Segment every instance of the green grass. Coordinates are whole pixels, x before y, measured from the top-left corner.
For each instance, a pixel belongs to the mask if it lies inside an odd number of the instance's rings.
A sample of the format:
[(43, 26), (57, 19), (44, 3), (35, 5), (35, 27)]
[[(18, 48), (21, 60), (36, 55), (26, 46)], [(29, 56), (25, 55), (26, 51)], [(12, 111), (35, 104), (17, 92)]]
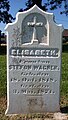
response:
[(7, 79), (6, 72), (6, 55), (0, 55), (0, 97), (3, 96), (5, 96), (6, 92), (6, 77)]
[(66, 106), (68, 106), (68, 53), (62, 53), (62, 73), (61, 86), (61, 105)]
[(67, 94), (68, 96), (67, 92), (68, 94), (68, 88), (67, 90), (68, 86), (68, 53), (63, 53), (62, 56), (62, 79), (61, 84), (62, 82), (61, 87), (61, 91), (62, 89), (61, 93), (64, 95)]

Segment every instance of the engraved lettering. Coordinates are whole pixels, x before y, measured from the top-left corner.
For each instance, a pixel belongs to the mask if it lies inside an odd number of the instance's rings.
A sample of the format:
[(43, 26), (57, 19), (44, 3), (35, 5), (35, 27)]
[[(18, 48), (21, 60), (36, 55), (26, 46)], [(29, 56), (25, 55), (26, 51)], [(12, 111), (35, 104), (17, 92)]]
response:
[(37, 49), (33, 48), (29, 49), (28, 47), (28, 49), (22, 48), (24, 49), (20, 48), (11, 48), (10, 51), (10, 55), (13, 56), (22, 56), (20, 57), (25, 56), (36, 56), (41, 57), (39, 56), (50, 57), (58, 57), (59, 55), (59, 50), (57, 48), (53, 48), (45, 49), (47, 48), (43, 49), (39, 49), (41, 48)]
[(30, 53), (30, 55), (34, 55), (35, 54), (33, 50), (31, 50)]
[(40, 55), (40, 53), (41, 55), (40, 50), (36, 50), (35, 53), (35, 55)]
[(41, 50), (41, 55), (45, 55), (45, 50)]
[(29, 55), (29, 50), (25, 50), (25, 55)]
[(13, 49), (12, 48), (11, 55), (16, 55), (16, 51), (17, 50)]

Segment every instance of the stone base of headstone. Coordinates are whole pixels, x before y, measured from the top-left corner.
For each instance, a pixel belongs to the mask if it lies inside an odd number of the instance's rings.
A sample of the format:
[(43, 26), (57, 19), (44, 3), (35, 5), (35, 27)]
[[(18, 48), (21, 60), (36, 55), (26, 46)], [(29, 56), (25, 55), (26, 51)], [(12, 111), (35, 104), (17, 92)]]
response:
[(54, 119), (57, 120), (68, 120), (68, 118), (66, 114), (63, 114), (59, 112), (60, 113), (54, 113)]

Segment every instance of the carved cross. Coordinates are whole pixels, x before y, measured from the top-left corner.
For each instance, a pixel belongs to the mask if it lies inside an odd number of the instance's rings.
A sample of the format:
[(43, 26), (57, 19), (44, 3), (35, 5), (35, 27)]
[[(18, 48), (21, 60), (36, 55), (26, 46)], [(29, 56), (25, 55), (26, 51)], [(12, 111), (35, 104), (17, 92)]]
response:
[(41, 22), (37, 22), (37, 20), (35, 19), (37, 19), (35, 15), (34, 20), (33, 22), (28, 22), (27, 24), (29, 27), (33, 27), (33, 32), (32, 41), (30, 42), (34, 43), (38, 43), (37, 37), (36, 32), (37, 34), (36, 29), (37, 25), (39, 27), (43, 26), (43, 23)]

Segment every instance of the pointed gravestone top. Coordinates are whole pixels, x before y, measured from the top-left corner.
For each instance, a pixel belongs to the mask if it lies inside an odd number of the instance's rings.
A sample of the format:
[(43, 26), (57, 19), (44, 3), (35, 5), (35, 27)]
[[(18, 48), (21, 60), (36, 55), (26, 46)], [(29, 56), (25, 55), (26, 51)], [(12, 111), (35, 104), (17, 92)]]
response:
[(17, 13), (16, 17), (16, 21), (13, 23), (9, 23), (6, 27), (7, 33), (7, 107), (6, 114), (11, 114), (30, 113), (36, 113), (51, 112), (55, 112), (60, 110), (59, 102), (60, 94), (60, 87), (61, 67), (61, 62), (62, 42), (62, 29), (63, 31), (62, 25), (57, 25), (53, 20), (53, 14), (42, 11), (40, 8), (35, 5), (32, 8), (27, 11)]

